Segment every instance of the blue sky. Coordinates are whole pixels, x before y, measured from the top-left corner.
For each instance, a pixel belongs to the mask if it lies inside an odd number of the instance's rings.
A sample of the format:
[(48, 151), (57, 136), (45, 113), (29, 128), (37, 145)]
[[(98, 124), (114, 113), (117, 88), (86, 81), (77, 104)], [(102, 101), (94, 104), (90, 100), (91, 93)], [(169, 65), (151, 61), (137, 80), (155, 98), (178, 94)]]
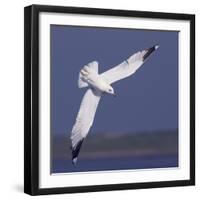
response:
[(152, 31), (128, 29), (121, 29), (63, 26), (51, 25), (51, 128), (53, 135), (69, 135), (76, 118), (82, 98), (87, 89), (79, 89), (77, 85), (78, 74), (81, 68), (86, 64), (95, 60), (99, 62), (99, 73), (103, 72), (118, 64), (136, 52), (150, 47), (156, 44), (160, 45), (159, 49), (151, 55), (144, 65), (132, 76), (113, 84), (114, 89), (118, 96), (114, 98), (108, 95), (104, 95), (101, 99), (97, 110), (93, 126), (90, 131), (91, 133), (110, 132), (129, 132), (152, 131), (178, 129), (178, 32), (164, 31)]

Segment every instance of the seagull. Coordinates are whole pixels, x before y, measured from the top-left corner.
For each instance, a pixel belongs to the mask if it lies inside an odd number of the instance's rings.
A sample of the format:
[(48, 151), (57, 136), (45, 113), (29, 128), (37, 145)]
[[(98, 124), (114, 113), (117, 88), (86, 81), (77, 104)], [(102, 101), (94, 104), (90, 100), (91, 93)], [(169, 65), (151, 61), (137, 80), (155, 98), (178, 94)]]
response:
[(116, 94), (111, 84), (119, 80), (123, 79), (132, 75), (141, 67), (146, 60), (155, 50), (159, 48), (159, 45), (154, 45), (154, 46), (144, 50), (138, 52), (132, 55), (127, 59), (118, 65), (100, 74), (98, 72), (98, 62), (96, 61), (91, 62), (83, 67), (79, 72), (78, 85), (79, 88), (83, 88), (88, 87), (88, 88), (84, 95), (81, 103), (80, 108), (71, 132), (71, 137), (72, 163), (76, 165), (79, 152), (82, 144), (84, 140), (88, 134), (91, 127), (93, 123), (98, 104), (103, 94), (108, 94), (116, 96)]

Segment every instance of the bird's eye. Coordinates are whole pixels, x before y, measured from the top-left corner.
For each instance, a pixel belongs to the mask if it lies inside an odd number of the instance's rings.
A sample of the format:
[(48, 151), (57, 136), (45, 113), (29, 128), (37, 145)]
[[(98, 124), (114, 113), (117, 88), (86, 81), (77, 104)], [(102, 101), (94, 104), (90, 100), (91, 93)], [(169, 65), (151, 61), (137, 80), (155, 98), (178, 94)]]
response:
[(112, 92), (111, 88), (110, 90), (109, 88), (109, 92)]

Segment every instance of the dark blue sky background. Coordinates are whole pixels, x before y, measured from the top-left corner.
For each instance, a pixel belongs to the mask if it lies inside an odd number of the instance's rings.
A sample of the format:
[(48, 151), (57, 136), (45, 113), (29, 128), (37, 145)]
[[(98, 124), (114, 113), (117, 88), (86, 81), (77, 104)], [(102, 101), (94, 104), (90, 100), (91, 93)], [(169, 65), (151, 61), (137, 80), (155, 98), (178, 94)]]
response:
[(99, 61), (99, 73), (103, 72), (109, 69), (123, 61), (136, 52), (150, 47), (156, 44), (160, 45), (159, 49), (151, 55), (144, 65), (132, 76), (113, 84), (114, 89), (118, 96), (114, 98), (108, 95), (104, 95), (100, 101), (92, 128), (89, 133), (112, 132), (129, 132), (165, 130), (178, 128), (178, 32), (162, 31), (151, 31), (128, 29), (117, 29), (103, 28), (81, 27), (63, 26), (51, 25), (51, 128), (53, 135), (65, 135), (70, 134), (78, 112), (81, 101), (86, 89), (79, 89), (77, 85), (78, 74), (81, 68), (86, 64), (94, 60)]

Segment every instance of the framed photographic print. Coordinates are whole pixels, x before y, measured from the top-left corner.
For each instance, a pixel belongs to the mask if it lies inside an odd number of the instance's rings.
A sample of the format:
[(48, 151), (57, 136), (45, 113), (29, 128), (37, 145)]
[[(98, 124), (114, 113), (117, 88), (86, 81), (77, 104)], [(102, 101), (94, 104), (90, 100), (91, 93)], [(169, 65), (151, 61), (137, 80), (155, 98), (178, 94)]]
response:
[(33, 195), (84, 192), (178, 186), (195, 185), (195, 179), (195, 19), (195, 15), (183, 14), (133, 11), (71, 7), (33, 5), (25, 8), (25, 109), (24, 154), (24, 192)]

